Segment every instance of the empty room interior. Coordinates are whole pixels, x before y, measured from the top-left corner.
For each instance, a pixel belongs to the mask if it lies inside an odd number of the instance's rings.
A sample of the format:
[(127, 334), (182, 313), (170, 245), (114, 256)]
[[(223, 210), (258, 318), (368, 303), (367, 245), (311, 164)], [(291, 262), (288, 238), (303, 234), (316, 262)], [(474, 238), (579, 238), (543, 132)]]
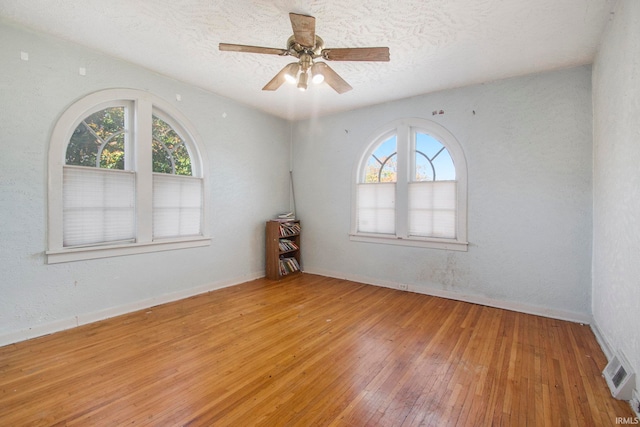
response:
[(466, 426), (618, 425), (640, 423), (640, 57), (640, 2), (633, 0), (340, 1), (92, 1), (0, 0), (0, 124), (2, 151), (0, 171), (0, 425), (379, 426), (449, 425)]

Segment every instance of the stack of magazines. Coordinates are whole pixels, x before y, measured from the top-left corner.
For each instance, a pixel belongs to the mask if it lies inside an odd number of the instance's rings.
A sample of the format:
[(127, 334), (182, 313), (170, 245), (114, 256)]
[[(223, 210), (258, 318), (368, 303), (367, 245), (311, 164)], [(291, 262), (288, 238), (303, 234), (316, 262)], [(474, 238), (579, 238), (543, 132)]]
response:
[(276, 218), (277, 221), (283, 222), (287, 222), (295, 220), (295, 215), (293, 212), (289, 212), (287, 213), (279, 214)]

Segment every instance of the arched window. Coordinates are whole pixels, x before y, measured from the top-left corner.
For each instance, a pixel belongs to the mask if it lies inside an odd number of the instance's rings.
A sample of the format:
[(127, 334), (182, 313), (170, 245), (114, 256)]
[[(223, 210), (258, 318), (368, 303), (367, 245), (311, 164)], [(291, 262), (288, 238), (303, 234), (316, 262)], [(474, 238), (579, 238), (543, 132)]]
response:
[(384, 127), (371, 138), (357, 166), (356, 172), (351, 240), (429, 247), (456, 250), (466, 250), (466, 191), (467, 186), (466, 161), (461, 147), (453, 135), (437, 123), (421, 119), (407, 119), (394, 122)]
[(116, 89), (94, 93), (76, 102), (61, 115), (52, 134), (49, 156), (49, 239), (48, 262), (52, 263), (205, 245), (209, 244), (205, 220), (206, 197), (203, 152), (199, 149), (195, 132), (189, 127), (185, 118), (170, 105), (148, 93), (134, 90)]

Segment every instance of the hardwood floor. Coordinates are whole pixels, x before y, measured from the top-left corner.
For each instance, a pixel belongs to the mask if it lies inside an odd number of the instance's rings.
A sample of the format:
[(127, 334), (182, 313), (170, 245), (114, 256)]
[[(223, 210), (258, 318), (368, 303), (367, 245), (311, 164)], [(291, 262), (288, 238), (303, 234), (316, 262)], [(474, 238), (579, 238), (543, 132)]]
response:
[(158, 426), (412, 426), (416, 425), (501, 426), (613, 426), (617, 417), (634, 417), (627, 403), (613, 399), (600, 373), (607, 361), (588, 326), (330, 278), (304, 274), (293, 279), (274, 282), (262, 279), (32, 340), (0, 348), (0, 426), (44, 425), (93, 426), (149, 425)]

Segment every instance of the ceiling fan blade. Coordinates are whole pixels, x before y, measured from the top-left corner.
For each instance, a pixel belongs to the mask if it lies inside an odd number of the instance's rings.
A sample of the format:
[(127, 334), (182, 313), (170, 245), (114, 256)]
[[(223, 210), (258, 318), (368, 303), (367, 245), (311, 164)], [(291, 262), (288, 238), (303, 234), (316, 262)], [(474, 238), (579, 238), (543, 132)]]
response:
[(292, 13), (289, 13), (292, 27), (294, 33), (295, 41), (303, 47), (314, 48), (316, 40), (315, 33), (315, 18), (311, 16)]
[(323, 62), (317, 62), (313, 65), (319, 68), (324, 76), (324, 81), (337, 92), (341, 94), (353, 89), (344, 79), (342, 79), (330, 66)]
[(249, 53), (268, 54), (279, 55), (283, 56), (288, 54), (288, 51), (284, 49), (273, 48), (263, 47), (244, 45), (235, 44), (219, 43), (219, 50), (222, 51), (240, 52)]
[(298, 64), (296, 63), (289, 63), (273, 77), (272, 80), (267, 83), (261, 90), (273, 91), (277, 90), (286, 80), (285, 76), (291, 65), (292, 64)]
[(321, 52), (324, 59), (332, 61), (382, 61), (386, 62), (390, 61), (389, 47), (370, 47), (366, 48), (347, 48), (325, 49)]

